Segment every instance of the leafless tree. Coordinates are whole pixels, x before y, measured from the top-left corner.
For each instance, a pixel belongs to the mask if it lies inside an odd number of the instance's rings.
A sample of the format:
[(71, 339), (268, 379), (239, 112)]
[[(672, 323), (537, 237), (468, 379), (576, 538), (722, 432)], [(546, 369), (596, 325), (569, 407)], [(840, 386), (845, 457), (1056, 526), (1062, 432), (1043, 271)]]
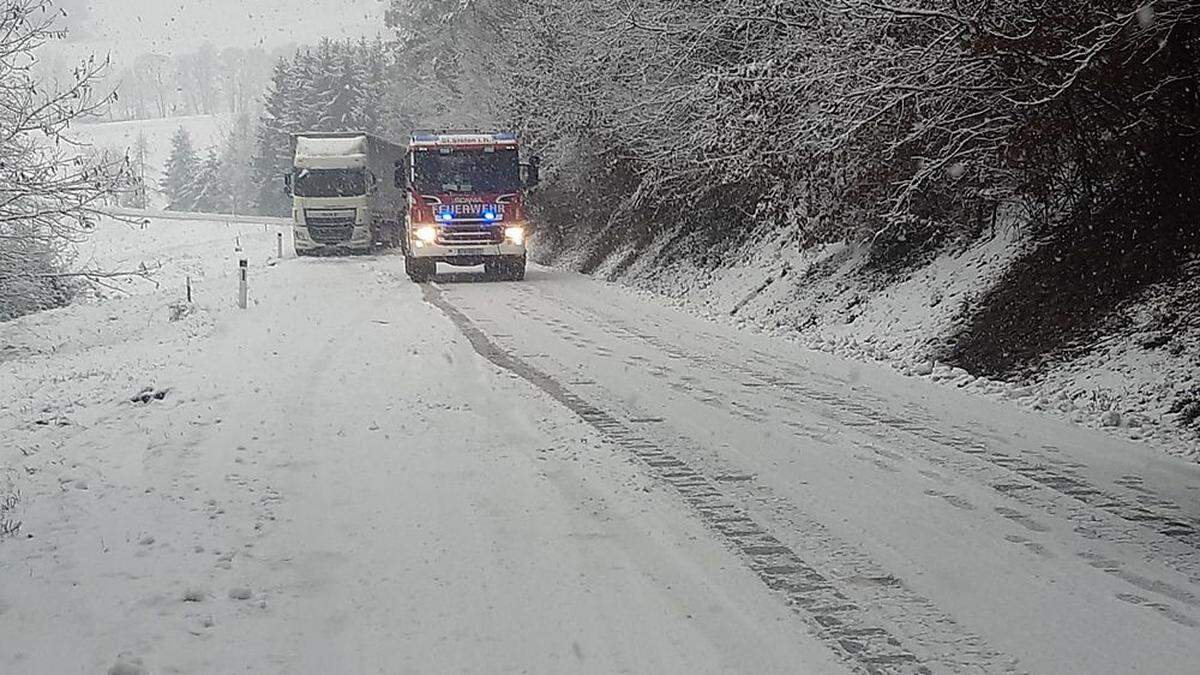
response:
[(89, 58), (76, 66), (71, 83), (56, 89), (44, 88), (31, 75), (39, 46), (62, 36), (54, 31), (55, 16), (47, 0), (9, 0), (0, 16), (0, 319), (64, 302), (70, 295), (71, 280), (102, 280), (120, 272), (70, 266), (73, 247), (92, 229), (105, 197), (128, 178), (128, 159), (96, 154), (72, 141), (68, 132), (73, 121), (100, 112), (114, 95), (96, 91), (94, 86), (106, 64)]

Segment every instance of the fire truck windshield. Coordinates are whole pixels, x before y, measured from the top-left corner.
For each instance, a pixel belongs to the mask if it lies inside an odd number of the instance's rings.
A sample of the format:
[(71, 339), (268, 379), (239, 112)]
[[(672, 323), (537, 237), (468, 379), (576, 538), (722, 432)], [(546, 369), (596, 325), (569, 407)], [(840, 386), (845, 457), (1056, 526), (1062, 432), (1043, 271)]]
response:
[(500, 193), (517, 191), (520, 187), (520, 173), (517, 149), (497, 149), (492, 152), (486, 152), (482, 149), (455, 149), (449, 151), (441, 150), (422, 151), (414, 153), (415, 186), (420, 192), (439, 193)]

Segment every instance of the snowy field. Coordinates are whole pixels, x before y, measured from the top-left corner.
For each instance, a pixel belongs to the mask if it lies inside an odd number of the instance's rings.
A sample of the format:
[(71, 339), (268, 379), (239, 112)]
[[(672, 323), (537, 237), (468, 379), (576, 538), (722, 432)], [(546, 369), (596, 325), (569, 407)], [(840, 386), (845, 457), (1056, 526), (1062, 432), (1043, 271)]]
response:
[[(133, 281), (67, 308), (0, 323), (0, 497), (17, 496), (3, 516), (22, 525), (0, 545), (0, 673), (797, 672), (1183, 673), (1200, 657), (1200, 467), (1146, 445), (1091, 431), (984, 396), (683, 313), (649, 297), (573, 274), (534, 267), (525, 283), (482, 283), (466, 275), (444, 275), (428, 286), (408, 283), (400, 257), (276, 259), (277, 223), (153, 219), (145, 229), (106, 222), (84, 254), (108, 266), (157, 268), (156, 283)], [(240, 254), (250, 261), (250, 308), (237, 310), (235, 267)], [(185, 278), (193, 280), (194, 303), (183, 303)]]
[(164, 167), (170, 152), (172, 135), (182, 126), (191, 135), (193, 146), (199, 154), (211, 146), (219, 144), (233, 117), (227, 114), (215, 115), (178, 117), (170, 118), (82, 124), (73, 128), (74, 135), (79, 141), (101, 149), (109, 149), (120, 153), (128, 152), (135, 161), (136, 143), (140, 132), (146, 140), (147, 148), (145, 159), (147, 170), (147, 181), (152, 189), (149, 193), (151, 205), (160, 208), (166, 205), (165, 198), (157, 191)]

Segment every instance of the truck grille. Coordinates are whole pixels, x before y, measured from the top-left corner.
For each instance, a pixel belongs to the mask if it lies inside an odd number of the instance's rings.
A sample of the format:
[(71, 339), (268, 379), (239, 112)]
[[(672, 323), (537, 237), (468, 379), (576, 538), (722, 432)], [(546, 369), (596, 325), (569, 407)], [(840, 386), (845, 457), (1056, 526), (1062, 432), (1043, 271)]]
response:
[(469, 226), (465, 227), (444, 228), (440, 230), (436, 241), (440, 245), (493, 245), (502, 243), (504, 236), (502, 227), (486, 226)]
[(347, 241), (352, 238), (356, 215), (354, 209), (305, 209), (305, 221), (310, 238), (314, 241), (320, 243), (337, 243)]

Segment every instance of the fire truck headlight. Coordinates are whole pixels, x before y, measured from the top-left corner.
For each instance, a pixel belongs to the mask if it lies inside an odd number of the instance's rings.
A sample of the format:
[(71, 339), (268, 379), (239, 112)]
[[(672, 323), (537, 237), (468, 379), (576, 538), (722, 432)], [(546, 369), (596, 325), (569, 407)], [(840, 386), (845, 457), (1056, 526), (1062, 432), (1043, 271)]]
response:
[(419, 240), (426, 243), (431, 243), (435, 242), (437, 235), (436, 227), (428, 226), (424, 226), (416, 230), (416, 235)]
[(524, 228), (520, 227), (509, 227), (505, 229), (505, 237), (514, 244), (520, 245), (524, 243), (525, 233)]

